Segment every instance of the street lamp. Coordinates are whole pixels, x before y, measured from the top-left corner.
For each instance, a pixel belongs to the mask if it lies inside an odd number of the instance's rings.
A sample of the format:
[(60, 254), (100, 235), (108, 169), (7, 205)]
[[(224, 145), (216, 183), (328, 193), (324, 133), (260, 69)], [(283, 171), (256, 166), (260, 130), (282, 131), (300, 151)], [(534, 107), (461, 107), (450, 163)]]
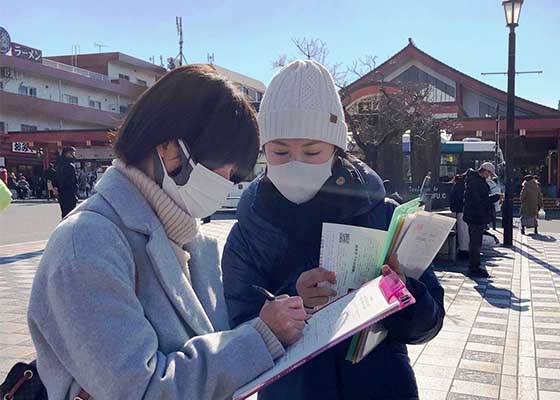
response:
[(504, 231), (504, 246), (512, 246), (513, 230), (513, 148), (515, 113), (514, 107), (515, 99), (515, 29), (518, 25), (523, 0), (506, 0), (502, 2), (504, 8), (506, 19), (506, 25), (509, 29), (508, 62), (508, 78), (507, 101), (505, 148), (505, 198), (502, 211), (502, 223)]

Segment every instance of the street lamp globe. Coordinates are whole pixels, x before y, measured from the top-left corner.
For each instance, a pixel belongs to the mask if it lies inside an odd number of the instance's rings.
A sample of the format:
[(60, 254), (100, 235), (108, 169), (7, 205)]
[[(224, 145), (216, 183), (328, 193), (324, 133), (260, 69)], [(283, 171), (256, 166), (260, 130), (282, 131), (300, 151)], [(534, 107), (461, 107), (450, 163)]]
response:
[(521, 8), (524, 0), (504, 0), (502, 3), (505, 11), (506, 21), (506, 25), (509, 27), (514, 27), (518, 26)]

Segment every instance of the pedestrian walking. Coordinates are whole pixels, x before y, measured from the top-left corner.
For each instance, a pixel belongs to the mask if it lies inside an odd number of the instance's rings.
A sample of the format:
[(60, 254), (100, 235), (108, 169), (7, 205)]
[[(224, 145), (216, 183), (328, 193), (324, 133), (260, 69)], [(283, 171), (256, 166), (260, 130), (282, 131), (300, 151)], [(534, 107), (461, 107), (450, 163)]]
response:
[(172, 400), (186, 399), (201, 400), (230, 399), (234, 391), (274, 366), (274, 361), (284, 354), (284, 348), (299, 340), (308, 317), (300, 298), (286, 296), (263, 305), (255, 319), (233, 330), (229, 328), (221, 280), (218, 242), (198, 232), (197, 219), (212, 213), (223, 204), (235, 181), (247, 175), (253, 168), (258, 155), (258, 130), (253, 109), (242, 93), (208, 66), (190, 65), (176, 68), (162, 77), (137, 100), (120, 128), (114, 145), (117, 158), (96, 187), (97, 193), (79, 206), (58, 226), (50, 239), (38, 268), (31, 294), (28, 313), (29, 329), (37, 350), (37, 368), (51, 400), (66, 398)]
[(56, 170), (56, 182), (58, 186), (58, 197), (61, 210), (62, 220), (77, 206), (78, 185), (75, 167), (73, 163), (75, 160), (75, 155), (76, 149), (73, 147), (64, 147), (57, 163)]
[[(328, 222), (386, 230), (397, 203), (386, 198), (382, 180), (373, 170), (347, 152), (347, 129), (339, 96), (332, 77), (326, 68), (313, 60), (290, 63), (274, 77), (264, 96), (258, 116), (263, 148), (267, 163), (267, 172), (252, 182), (242, 195), (237, 211), (238, 219), (229, 236), (222, 259), (224, 287), (231, 325), (239, 326), (258, 315), (264, 300), (251, 291), (251, 284), (265, 287), (275, 293), (286, 293), (302, 297), (305, 307), (311, 308), (325, 304), (334, 292), (321, 284), (334, 282), (334, 273), (318, 267), (322, 224)], [(432, 269), (428, 269), (420, 279), (403, 278), (416, 300), (416, 305), (383, 321), (389, 335), (359, 364), (351, 364), (345, 360), (349, 344), (348, 340), (323, 353), (259, 392), (259, 400), (372, 399), (418, 400), (417, 384), (407, 353), (406, 344), (426, 343), (439, 332), (444, 319), (443, 291)], [(400, 272), (398, 262), (393, 258), (388, 267)]]
[(57, 191), (56, 186), (57, 186), (56, 181), (56, 171), (55, 167), (53, 163), (49, 163), (49, 166), (45, 173), (45, 176), (47, 184), (47, 201), (50, 201), (52, 199), (56, 200), (57, 197), (56, 192)]
[(520, 221), (522, 234), (526, 234), (526, 228), (534, 228), (534, 233), (538, 235), (538, 211), (544, 207), (543, 200), (543, 196), (540, 184), (534, 175), (528, 175), (524, 177), (524, 182), (523, 182), (520, 196), (521, 200)]
[(494, 207), (494, 203), (500, 200), (501, 194), (491, 194), (490, 189), (487, 183), (487, 178), (496, 176), (494, 164), (485, 161), (478, 170), (469, 169), (466, 175), (465, 182), (466, 183), (465, 192), (463, 216), (464, 221), (468, 224), (469, 234), (469, 276), (478, 277), (489, 277), (487, 270), (481, 264), (480, 260), (481, 256), (482, 238), (487, 226), (491, 221), (491, 211)]
[(463, 218), (463, 217), (465, 186), (465, 173), (461, 174), (457, 174), (453, 179), (453, 185), (450, 197), (450, 210), (455, 214), (456, 220), (456, 228), (458, 248), (458, 258), (468, 258), (469, 252), (469, 234), (468, 227)]

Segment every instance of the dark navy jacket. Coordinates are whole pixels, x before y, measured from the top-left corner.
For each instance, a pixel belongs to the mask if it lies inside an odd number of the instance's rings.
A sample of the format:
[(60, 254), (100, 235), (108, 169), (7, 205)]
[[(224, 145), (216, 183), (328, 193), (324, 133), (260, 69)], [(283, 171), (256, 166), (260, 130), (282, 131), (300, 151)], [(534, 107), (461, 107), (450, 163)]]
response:
[[(294, 284), (301, 273), (318, 266), (322, 222), (346, 224), (387, 230), (396, 203), (384, 198), (385, 193), (381, 179), (362, 162), (338, 159), (333, 168), (333, 173), (315, 198), (298, 206), (285, 199), (265, 176), (258, 177), (245, 191), (238, 206), (238, 221), (233, 227), (224, 250), (222, 263), (225, 295), (232, 327), (258, 316), (264, 300), (250, 289), (251, 284), (263, 286), (278, 294), (297, 295)], [(430, 267), (419, 280), (407, 278), (407, 286), (417, 300), (416, 304), (384, 320), (389, 335), (374, 351), (358, 364), (353, 365), (345, 360), (349, 340), (340, 344), (300, 367), (262, 391), (258, 399), (274, 400), (395, 399), (418, 399), (416, 382), (409, 360), (405, 344), (417, 344), (429, 341), (440, 331), (444, 319), (443, 299), (444, 293), (433, 271)]]
[(491, 222), (492, 218), (492, 211), (495, 210), (494, 203), (499, 200), (500, 196), (499, 194), (491, 194), (490, 189), (485, 178), (480, 175), (476, 170), (468, 169), (465, 180), (466, 184), (464, 198), (464, 210), (463, 219), (467, 224), (480, 225), (485, 225)]

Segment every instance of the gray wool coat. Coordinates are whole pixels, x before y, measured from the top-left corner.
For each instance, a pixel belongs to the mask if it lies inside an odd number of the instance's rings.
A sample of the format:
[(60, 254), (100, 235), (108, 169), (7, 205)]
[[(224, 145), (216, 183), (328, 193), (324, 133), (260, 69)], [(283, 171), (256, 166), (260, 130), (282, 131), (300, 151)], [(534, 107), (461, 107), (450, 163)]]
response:
[[(34, 281), (28, 312), (29, 328), (37, 350), (38, 370), (51, 400), (72, 398), (82, 387), (95, 399), (191, 399), (195, 400), (229, 398), (236, 389), (272, 367), (274, 361), (262, 337), (252, 325), (248, 324), (229, 331), (220, 272), (220, 253), (216, 241), (199, 234), (188, 246), (190, 282), (183, 272), (162, 225), (138, 189), (123, 175), (114, 168), (110, 168), (96, 188), (98, 193), (79, 207), (57, 227), (48, 243)], [(135, 294), (135, 269), (138, 274), (138, 292)]]

